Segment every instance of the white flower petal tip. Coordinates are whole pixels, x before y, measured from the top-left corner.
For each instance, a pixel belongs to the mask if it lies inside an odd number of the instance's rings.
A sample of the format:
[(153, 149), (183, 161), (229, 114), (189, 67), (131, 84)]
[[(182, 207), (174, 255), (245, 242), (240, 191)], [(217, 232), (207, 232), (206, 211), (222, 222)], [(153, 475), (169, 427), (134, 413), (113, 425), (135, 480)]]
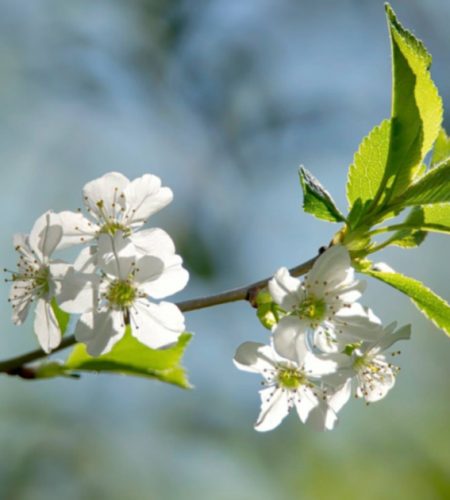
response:
[(395, 273), (395, 270), (392, 268), (387, 264), (383, 262), (377, 262), (379, 263), (374, 263), (372, 266), (372, 270), (376, 272), (391, 273)]

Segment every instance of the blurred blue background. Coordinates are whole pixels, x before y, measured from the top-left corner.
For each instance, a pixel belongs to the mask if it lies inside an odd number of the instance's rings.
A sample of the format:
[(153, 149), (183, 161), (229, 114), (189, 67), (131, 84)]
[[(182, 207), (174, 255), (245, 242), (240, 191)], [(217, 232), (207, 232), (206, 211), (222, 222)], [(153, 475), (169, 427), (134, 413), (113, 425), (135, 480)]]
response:
[[(79, 208), (83, 183), (115, 169), (132, 178), (151, 171), (175, 191), (175, 202), (151, 221), (171, 232), (192, 276), (189, 288), (175, 297), (180, 300), (237, 286), (271, 275), (281, 265), (293, 266), (313, 255), (338, 229), (302, 213), (297, 168), (303, 162), (328, 188), (344, 210), (346, 170), (363, 135), (390, 113), (390, 73), (389, 46), (382, 0), (191, 0), (0, 0), (0, 147), (2, 232), (0, 242), (3, 265), (12, 268), (16, 262), (11, 242), (12, 233), (29, 231), (36, 217), (48, 209), (58, 210)], [(4, 377), (0, 379), (0, 498), (5, 500), (94, 499), (278, 500), (291, 499), (450, 499), (450, 341), (419, 314), (406, 298), (371, 280), (365, 299), (385, 322), (413, 323), (413, 340), (402, 346), (401, 371), (396, 387), (383, 402), (369, 406), (354, 400), (342, 410), (340, 426), (333, 433), (318, 434), (301, 425), (293, 414), (274, 433), (258, 434), (251, 428), (259, 409), (259, 378), (237, 371), (230, 362), (238, 344), (245, 340), (265, 341), (267, 334), (244, 302), (187, 314), (188, 329), (197, 333), (184, 360), (196, 390), (186, 391), (145, 380), (113, 376), (84, 376), (80, 381), (56, 380), (31, 383)], [(433, 75), (446, 105), (450, 102), (450, 3), (446, 0), (392, 1), (401, 21), (423, 39), (434, 57)], [(431, 235), (417, 251), (389, 250), (379, 256), (401, 271), (421, 279), (449, 300), (449, 237)], [(0, 340), (2, 359), (36, 347), (30, 325), (11, 327), (6, 285), (1, 291), (2, 334)]]

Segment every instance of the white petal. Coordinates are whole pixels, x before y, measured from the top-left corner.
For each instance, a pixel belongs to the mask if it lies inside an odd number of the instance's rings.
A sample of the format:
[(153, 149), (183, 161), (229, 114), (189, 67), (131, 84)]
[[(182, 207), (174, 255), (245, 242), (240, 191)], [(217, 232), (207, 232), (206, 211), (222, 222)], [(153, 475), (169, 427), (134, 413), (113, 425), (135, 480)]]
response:
[(74, 334), (77, 341), (82, 342), (86, 344), (87, 352), (92, 356), (97, 356), (108, 353), (116, 343), (123, 337), (125, 330), (123, 315), (120, 311), (106, 311), (102, 312), (91, 312), (83, 314), (78, 321), (75, 330)]
[(111, 172), (86, 184), (83, 189), (84, 202), (86, 206), (100, 221), (104, 221), (105, 217), (115, 220), (124, 206), (124, 199), (122, 195), (129, 181), (124, 175), (116, 172)]
[(250, 342), (246, 342), (241, 344), (236, 351), (233, 361), (236, 367), (241, 370), (256, 373), (262, 373), (266, 370), (273, 370), (275, 362), (272, 349), (270, 347), (260, 343)]
[(366, 287), (366, 281), (356, 281), (356, 280), (349, 285), (334, 288), (333, 290), (327, 290), (329, 294), (330, 299), (329, 299), (332, 304), (335, 300), (341, 304), (350, 304), (357, 301), (362, 295)]
[(73, 266), (74, 270), (78, 272), (91, 274), (95, 272), (97, 264), (97, 246), (89, 246), (82, 249), (75, 260)]
[(262, 406), (261, 412), (255, 425), (255, 430), (262, 432), (270, 431), (278, 426), (281, 422), (289, 413), (288, 392), (284, 391), (280, 388), (267, 388), (260, 391)]
[(268, 287), (270, 294), (275, 302), (281, 306), (285, 311), (290, 311), (301, 303), (305, 295), (302, 289), (300, 280), (291, 276), (287, 268), (283, 267), (278, 270), (268, 284)]
[(405, 325), (399, 329), (394, 333), (388, 331), (389, 325), (385, 330), (384, 334), (379, 341), (376, 342), (374, 346), (368, 349), (373, 352), (374, 347), (378, 353), (379, 352), (386, 350), (399, 340), (406, 340), (410, 339), (411, 333), (411, 325)]
[(338, 364), (332, 359), (323, 359), (317, 356), (309, 351), (305, 351), (303, 362), (304, 369), (307, 375), (311, 377), (316, 378), (332, 374), (336, 372), (338, 368)]
[(384, 398), (390, 390), (394, 387), (395, 383), (395, 376), (391, 370), (387, 370), (383, 373), (383, 377), (378, 381), (364, 387), (365, 391), (364, 395), (366, 402), (376, 402)]
[(124, 191), (126, 203), (126, 209), (123, 220), (128, 224), (134, 226), (143, 224), (149, 217), (169, 204), (173, 198), (173, 193), (168, 187), (161, 187), (161, 181), (159, 177), (150, 174), (146, 174), (141, 177), (134, 180), (128, 184)]
[(78, 212), (64, 211), (58, 214), (60, 218), (63, 230), (62, 238), (58, 245), (58, 249), (63, 249), (74, 245), (83, 244), (93, 240), (96, 236), (99, 227), (96, 223), (91, 221)]
[(335, 353), (339, 352), (340, 345), (337, 339), (337, 337), (334, 324), (326, 321), (317, 327), (312, 336), (313, 342), (313, 347), (318, 350), (322, 353)]
[(48, 265), (48, 269), (50, 274), (50, 278), (49, 282), (50, 288), (56, 284), (53, 282), (58, 282), (62, 280), (72, 266), (62, 261), (58, 260), (54, 260)]
[(42, 349), (47, 353), (49, 353), (61, 343), (61, 332), (57, 321), (55, 315), (49, 302), (47, 302), (43, 299), (39, 299), (36, 304), (34, 326), (34, 330), (37, 336)]
[(139, 300), (134, 303), (133, 307), (130, 311), (130, 318), (132, 330), (132, 335), (145, 345), (154, 349), (165, 347), (176, 342), (181, 333), (185, 330), (184, 316), (175, 304), (164, 302), (158, 304), (154, 304), (144, 300)]
[(351, 384), (352, 380), (349, 378), (344, 384), (336, 389), (327, 399), (329, 406), (333, 409), (335, 413), (338, 413), (341, 409), (348, 401), (351, 395)]
[(136, 261), (135, 268), (134, 280), (145, 293), (149, 294), (148, 288), (151, 283), (161, 277), (163, 273), (164, 269), (164, 265), (161, 259), (157, 257), (149, 255), (147, 255), (140, 258)]
[(15, 249), (23, 255), (26, 259), (34, 262), (35, 258), (33, 254), (29, 243), (29, 239), (28, 235), (23, 234), (19, 233), (15, 233), (13, 237), (13, 245)]
[(314, 429), (318, 431), (332, 430), (338, 422), (337, 416), (334, 410), (329, 406), (325, 400), (319, 398), (319, 403), (310, 413), (308, 417), (307, 424), (311, 426)]
[(136, 259), (136, 254), (134, 246), (128, 238), (124, 237), (123, 232), (118, 232), (113, 236), (106, 234), (100, 235), (98, 239), (97, 254), (97, 264), (105, 273), (120, 279), (127, 279), (133, 269)]
[(164, 255), (173, 255), (175, 252), (175, 246), (170, 235), (163, 230), (158, 228), (152, 228), (146, 229), (134, 233), (130, 235), (130, 239), (139, 253), (145, 255), (154, 255), (160, 257)]
[(383, 333), (382, 325), (380, 320), (371, 310), (364, 307), (357, 303), (353, 303), (349, 307), (345, 307), (337, 312), (333, 319), (335, 327), (337, 338), (341, 343), (348, 343), (357, 340), (374, 341), (379, 339)]
[(97, 305), (97, 290), (99, 282), (99, 277), (94, 274), (79, 273), (70, 267), (61, 283), (61, 289), (57, 297), (58, 305), (65, 311), (69, 313), (83, 313), (94, 310)]
[(294, 401), (298, 416), (303, 423), (305, 423), (310, 413), (319, 403), (318, 399), (311, 389), (305, 386), (301, 386), (296, 392)]
[[(148, 279), (142, 288), (147, 294), (153, 298), (160, 299), (176, 293), (185, 287), (189, 279), (189, 273), (182, 265), (182, 260), (180, 256), (176, 255), (171, 255), (173, 256), (163, 258), (162, 263), (164, 267), (159, 275), (153, 274), (152, 279)], [(149, 256), (147, 259), (155, 259), (156, 257)], [(139, 268), (141, 268), (140, 260), (138, 263)], [(136, 280), (139, 278), (136, 274)], [(160, 262), (159, 257), (157, 260)]]
[(39, 258), (46, 263), (48, 258), (56, 248), (61, 240), (63, 233), (61, 222), (58, 215), (52, 212), (46, 212), (37, 219), (29, 235), (29, 242), (31, 247)]
[(324, 292), (351, 285), (355, 282), (354, 275), (354, 271), (351, 265), (350, 257), (347, 249), (341, 245), (336, 245), (325, 251), (315, 262), (311, 270), (305, 278), (305, 285), (309, 286), (308, 291), (319, 297), (323, 296)]
[(293, 316), (284, 316), (276, 326), (273, 333), (273, 344), (276, 351), (280, 356), (293, 361), (298, 361), (299, 352), (298, 352), (297, 341), (303, 342), (309, 326), (308, 322), (301, 320), (297, 317)]
[(25, 320), (28, 314), (30, 306), (32, 302), (32, 296), (30, 293), (31, 285), (29, 281), (14, 281), (11, 286), (9, 296), (9, 300), (12, 306), (13, 310), (12, 316), (12, 320), (14, 324), (18, 325), (22, 324)]

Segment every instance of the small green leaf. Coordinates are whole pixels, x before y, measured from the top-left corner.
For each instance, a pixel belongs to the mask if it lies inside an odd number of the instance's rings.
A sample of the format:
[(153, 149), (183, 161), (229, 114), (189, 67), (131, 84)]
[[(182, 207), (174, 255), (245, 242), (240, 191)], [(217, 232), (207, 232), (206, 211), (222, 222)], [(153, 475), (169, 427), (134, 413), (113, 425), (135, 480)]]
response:
[(425, 239), (428, 233), (422, 229), (424, 217), (422, 207), (414, 207), (407, 218), (404, 223), (405, 227), (395, 232), (389, 241), (389, 244), (398, 246), (404, 248), (413, 248), (419, 246)]
[(304, 196), (303, 207), (305, 211), (321, 219), (333, 222), (342, 222), (346, 219), (336, 206), (336, 205), (331, 196), (314, 176), (307, 170), (301, 166), (299, 174)]
[(70, 318), (70, 314), (60, 309), (57, 303), (55, 298), (54, 297), (51, 301), (51, 306), (54, 313), (60, 329), (62, 336), (66, 332), (69, 322)]
[(178, 342), (172, 347), (166, 349), (156, 350), (151, 349), (142, 344), (131, 335), (131, 330), (128, 325), (124, 338), (119, 341), (109, 353), (96, 357), (89, 356), (83, 343), (76, 345), (64, 365), (66, 369), (74, 371), (105, 372), (147, 377), (156, 379), (185, 388), (191, 387), (187, 379), (185, 371), (180, 363), (185, 350), (192, 336), (191, 334), (185, 333), (180, 336)]
[(432, 168), (450, 157), (450, 139), (444, 129), (441, 129), (435, 143), (431, 160), (430, 166)]
[(400, 196), (396, 199), (391, 204), (403, 207), (418, 205), (427, 205), (450, 202), (450, 160), (446, 160), (429, 171), (418, 180), (411, 186)]
[(72, 370), (62, 363), (57, 361), (53, 361), (49, 362), (45, 362), (36, 367), (35, 372), (35, 378), (38, 379), (51, 378), (60, 377), (79, 378), (78, 374), (72, 372)]
[(429, 231), (448, 233), (450, 233), (450, 203), (441, 204), (427, 205), (422, 207), (423, 213), (423, 223), (422, 227), (426, 228)]
[(257, 315), (258, 318), (264, 327), (270, 330), (277, 324), (279, 320), (285, 313), (278, 304), (274, 302), (270, 294), (267, 290), (261, 290), (256, 297)]
[(372, 201), (377, 193), (384, 175), (389, 152), (390, 130), (391, 125), (389, 120), (385, 120), (378, 126), (373, 129), (363, 140), (357, 152), (354, 157), (353, 162), (349, 169), (346, 189), (349, 205), (349, 209), (355, 208), (355, 204), (359, 199), (361, 206), (368, 201)]
[(438, 327), (442, 329), (448, 335), (450, 335), (450, 305), (419, 281), (395, 272), (381, 272), (368, 269), (365, 273), (386, 283), (408, 296), (419, 310)]
[(420, 245), (425, 239), (427, 235), (427, 232), (418, 230), (410, 229), (405, 229), (397, 232), (396, 237), (391, 240), (389, 244), (404, 248), (414, 248)]

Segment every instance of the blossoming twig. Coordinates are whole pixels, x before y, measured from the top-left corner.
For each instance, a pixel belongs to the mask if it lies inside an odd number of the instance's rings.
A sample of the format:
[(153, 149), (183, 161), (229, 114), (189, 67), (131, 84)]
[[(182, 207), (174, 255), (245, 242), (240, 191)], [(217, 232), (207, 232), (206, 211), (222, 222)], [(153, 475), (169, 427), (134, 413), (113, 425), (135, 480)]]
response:
[[(266, 286), (271, 277), (267, 278), (245, 286), (209, 296), (183, 301), (176, 304), (182, 312), (187, 312), (206, 308), (227, 303), (246, 300), (254, 306), (254, 300), (258, 291)], [(28, 353), (0, 362), (0, 373), (17, 376), (22, 376), (23, 366), (48, 356), (41, 348)], [(292, 276), (301, 276), (307, 273), (312, 267), (318, 256), (316, 256), (289, 270)], [(54, 353), (65, 349), (73, 345), (77, 342), (73, 335), (64, 338), (58, 347), (51, 352)], [(25, 371), (29, 376), (29, 370)]]

